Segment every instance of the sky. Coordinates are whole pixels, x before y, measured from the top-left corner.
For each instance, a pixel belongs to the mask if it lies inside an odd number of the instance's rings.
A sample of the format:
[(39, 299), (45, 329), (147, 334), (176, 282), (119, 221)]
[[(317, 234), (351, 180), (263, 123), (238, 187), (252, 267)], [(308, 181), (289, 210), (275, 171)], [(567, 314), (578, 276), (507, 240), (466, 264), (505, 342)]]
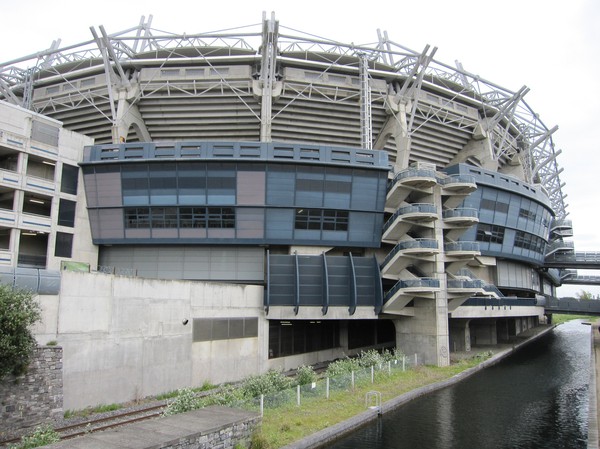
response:
[[(261, 23), (263, 12), (274, 13), (281, 26), (344, 42), (359, 44), (377, 42), (377, 30), (386, 31), (392, 41), (419, 52), (427, 45), (438, 48), (435, 59), (450, 65), (459, 60), (465, 70), (515, 92), (525, 84), (532, 90), (524, 98), (548, 128), (559, 126), (553, 137), (556, 148), (562, 150), (557, 162), (565, 169), (561, 175), (569, 219), (573, 220), (575, 251), (600, 251), (600, 190), (597, 178), (600, 167), (600, 139), (595, 138), (600, 115), (600, 0), (504, 0), (500, 2), (476, 0), (430, 0), (426, 2), (391, 1), (355, 2), (333, 0), (273, 1), (254, 0), (250, 1), (230, 0), (226, 2), (180, 0), (176, 2), (149, 0), (142, 1), (32, 0), (24, 1), (0, 0), (0, 62), (5, 62), (49, 48), (53, 40), (60, 39), (63, 47), (92, 39), (90, 28), (102, 25), (109, 34), (136, 26), (142, 16), (153, 16), (152, 27), (164, 31), (188, 34), (226, 29)], [(562, 286), (558, 295), (571, 296), (584, 289), (600, 296), (600, 287)], [(600, 272), (580, 270), (580, 274), (595, 274), (600, 276)]]

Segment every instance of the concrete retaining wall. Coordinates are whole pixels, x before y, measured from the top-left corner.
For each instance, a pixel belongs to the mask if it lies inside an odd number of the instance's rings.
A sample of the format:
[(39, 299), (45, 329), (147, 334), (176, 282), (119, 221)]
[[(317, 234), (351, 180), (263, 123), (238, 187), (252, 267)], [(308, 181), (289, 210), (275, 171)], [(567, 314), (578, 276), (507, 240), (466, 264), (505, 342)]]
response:
[[(267, 359), (267, 340), (268, 323), (262, 311), (263, 295), (262, 286), (167, 280), (156, 280), (92, 273), (80, 273), (63, 271), (60, 295), (51, 297), (39, 296), (43, 311), (43, 324), (36, 329), (36, 337), (41, 345), (54, 338), (64, 350), (64, 410), (77, 410), (101, 404), (121, 403), (186, 387), (201, 385), (205, 382), (220, 383), (237, 380), (259, 371)], [(193, 318), (258, 317), (258, 336), (227, 341), (193, 342)]]
[(20, 429), (34, 426), (42, 423), (49, 422), (62, 417), (63, 411), (62, 358), (62, 348), (44, 346), (36, 349), (27, 373), (21, 377), (7, 376), (0, 384), (0, 439), (9, 432), (14, 432)]

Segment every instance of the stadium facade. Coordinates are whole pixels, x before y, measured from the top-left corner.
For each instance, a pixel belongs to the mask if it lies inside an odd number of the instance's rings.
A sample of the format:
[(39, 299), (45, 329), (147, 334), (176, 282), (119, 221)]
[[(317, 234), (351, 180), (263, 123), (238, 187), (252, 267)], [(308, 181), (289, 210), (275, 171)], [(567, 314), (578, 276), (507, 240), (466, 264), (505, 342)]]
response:
[(61, 50), (56, 41), (49, 50), (0, 64), (0, 155), (1, 161), (0, 260), (2, 280), (36, 289), (44, 310), (44, 320), (36, 330), (40, 344), (55, 339), (64, 349), (65, 408), (78, 408), (102, 402), (118, 402), (205, 382), (231, 381), (272, 368), (283, 369), (335, 359), (372, 348), (397, 348), (427, 364), (448, 365), (453, 352), (508, 340), (545, 320), (543, 304), (561, 283), (557, 270), (544, 267), (545, 256), (569, 246), (563, 238), (571, 236), (552, 133), (524, 101), (527, 87), (514, 92), (434, 59), (435, 49), (408, 50), (379, 32), (375, 45), (346, 44), (286, 30), (273, 17), (264, 17), (261, 26), (193, 35), (158, 32), (143, 18), (138, 26), (114, 35), (92, 27), (92, 41)]

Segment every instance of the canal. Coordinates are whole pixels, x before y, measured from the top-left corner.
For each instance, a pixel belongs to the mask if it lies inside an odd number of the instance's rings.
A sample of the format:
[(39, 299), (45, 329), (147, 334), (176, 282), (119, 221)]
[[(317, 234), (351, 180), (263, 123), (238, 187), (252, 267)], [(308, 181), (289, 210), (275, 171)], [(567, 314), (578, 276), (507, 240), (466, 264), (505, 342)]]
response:
[(488, 449), (587, 448), (588, 388), (590, 372), (590, 326), (582, 325), (580, 321), (572, 321), (560, 325), (541, 339), (531, 343), (501, 362), (472, 376), (457, 384), (413, 401), (382, 417), (370, 425), (362, 428), (329, 446), (328, 449)]

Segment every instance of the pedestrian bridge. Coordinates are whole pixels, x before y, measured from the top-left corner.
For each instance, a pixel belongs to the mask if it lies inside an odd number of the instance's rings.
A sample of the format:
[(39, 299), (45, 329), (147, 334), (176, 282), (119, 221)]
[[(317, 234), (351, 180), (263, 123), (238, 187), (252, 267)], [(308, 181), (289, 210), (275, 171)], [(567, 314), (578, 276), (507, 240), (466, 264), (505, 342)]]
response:
[(600, 316), (600, 300), (591, 300), (572, 298), (563, 298), (561, 299), (546, 299), (545, 307), (546, 313), (576, 314), (585, 315), (596, 315)]

